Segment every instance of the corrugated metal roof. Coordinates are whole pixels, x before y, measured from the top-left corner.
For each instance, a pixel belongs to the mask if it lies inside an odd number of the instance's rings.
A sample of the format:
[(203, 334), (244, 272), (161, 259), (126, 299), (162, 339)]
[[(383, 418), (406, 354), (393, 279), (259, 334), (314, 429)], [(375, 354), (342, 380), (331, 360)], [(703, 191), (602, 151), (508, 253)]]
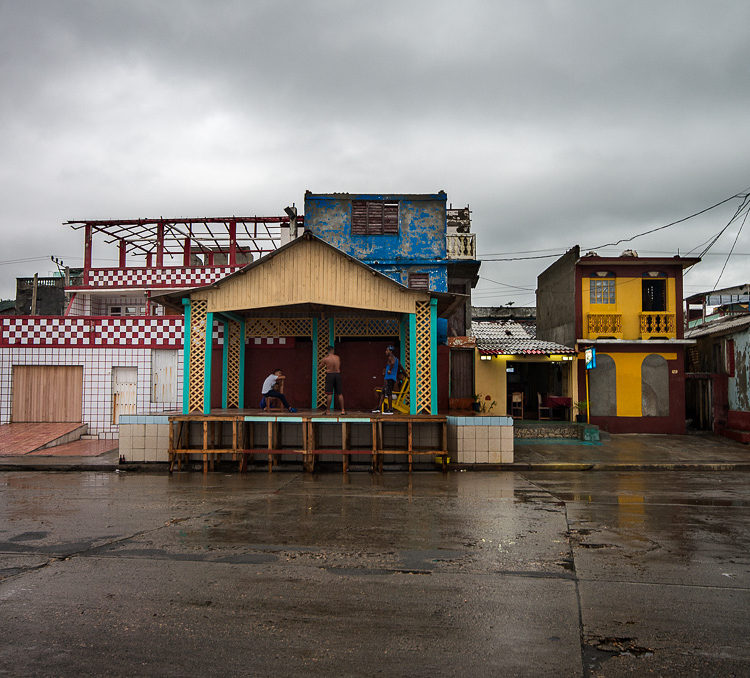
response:
[(750, 314), (743, 315), (727, 318), (714, 320), (690, 329), (685, 331), (685, 337), (695, 339), (700, 337), (723, 333), (730, 333), (734, 331), (739, 331), (745, 327), (750, 325)]
[(472, 334), (476, 339), (479, 352), (485, 355), (540, 355), (563, 354), (575, 354), (576, 350), (570, 347), (547, 341), (536, 339), (536, 325), (532, 323), (520, 323), (513, 320), (501, 320), (496, 321), (472, 322)]

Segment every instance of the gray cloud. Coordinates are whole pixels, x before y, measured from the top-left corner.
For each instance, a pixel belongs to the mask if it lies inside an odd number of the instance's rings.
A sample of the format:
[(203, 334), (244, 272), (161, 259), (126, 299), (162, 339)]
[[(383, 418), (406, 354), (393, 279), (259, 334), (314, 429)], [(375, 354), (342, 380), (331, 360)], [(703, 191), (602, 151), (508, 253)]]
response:
[[(750, 46), (746, 37), (750, 8), (745, 2), (460, 2), (341, 2), (0, 2), (0, 146), (3, 195), (0, 220), (6, 250), (0, 261), (39, 256), (40, 261), (0, 265), (0, 295), (12, 297), (13, 277), (50, 269), (42, 258), (57, 253), (75, 265), (83, 247), (79, 236), (59, 224), (68, 218), (241, 213), (277, 214), (291, 201), (301, 202), (304, 190), (446, 191), (454, 205), (471, 203), (481, 253), (563, 249), (577, 243), (592, 247), (689, 214), (750, 185), (747, 150)], [(686, 251), (719, 230), (732, 212), (728, 207), (632, 244), (641, 253)], [(483, 276), (531, 289), (548, 260), (485, 263)], [(713, 255), (690, 273), (688, 292), (713, 285), (724, 259)], [(498, 285), (482, 282), (478, 298), (484, 303), (533, 303), (533, 295), (501, 296)], [(732, 258), (721, 284), (747, 281), (748, 257)], [(715, 251), (727, 252), (737, 230), (729, 229)], [(750, 253), (750, 234), (743, 232), (736, 251)]]

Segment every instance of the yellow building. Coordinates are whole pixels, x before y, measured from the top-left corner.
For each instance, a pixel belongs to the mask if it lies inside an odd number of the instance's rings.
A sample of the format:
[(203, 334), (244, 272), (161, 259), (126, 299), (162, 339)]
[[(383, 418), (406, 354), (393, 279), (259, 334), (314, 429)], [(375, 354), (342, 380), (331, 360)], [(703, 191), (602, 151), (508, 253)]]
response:
[[(590, 422), (612, 432), (684, 433), (685, 427), (684, 349), (694, 341), (684, 339), (684, 319), (682, 299), (682, 278), (684, 268), (697, 264), (698, 258), (673, 257), (669, 258), (639, 257), (634, 251), (627, 251), (618, 257), (602, 257), (592, 253), (581, 257), (577, 245), (559, 259), (539, 276), (537, 291), (537, 331), (540, 338), (556, 341), (578, 350), (578, 401), (589, 401)], [(588, 347), (596, 350), (596, 366), (587, 372), (582, 353)]]
[(476, 339), (475, 384), (480, 410), (486, 411), (491, 408), (493, 414), (508, 415), (523, 419), (556, 418), (572, 418), (576, 392), (575, 349), (552, 342), (539, 340), (535, 336), (533, 324), (517, 322), (513, 319), (472, 323), (472, 333)]

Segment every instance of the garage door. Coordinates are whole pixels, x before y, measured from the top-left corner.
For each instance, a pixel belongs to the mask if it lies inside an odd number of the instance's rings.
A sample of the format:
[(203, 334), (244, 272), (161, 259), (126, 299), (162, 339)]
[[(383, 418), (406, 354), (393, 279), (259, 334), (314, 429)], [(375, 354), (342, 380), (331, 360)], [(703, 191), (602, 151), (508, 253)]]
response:
[(83, 366), (18, 366), (13, 366), (13, 393), (12, 422), (82, 422), (82, 402)]

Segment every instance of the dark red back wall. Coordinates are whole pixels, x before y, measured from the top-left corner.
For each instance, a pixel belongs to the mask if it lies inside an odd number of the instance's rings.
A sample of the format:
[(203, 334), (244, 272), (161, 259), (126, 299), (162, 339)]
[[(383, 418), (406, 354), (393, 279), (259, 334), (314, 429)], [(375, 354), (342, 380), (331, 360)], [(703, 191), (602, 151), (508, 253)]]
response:
[[(261, 386), (265, 378), (276, 368), (282, 369), (286, 376), (285, 394), (291, 405), (299, 409), (311, 407), (312, 359), (312, 342), (297, 339), (294, 348), (246, 345), (245, 408), (255, 408), (259, 407)], [(393, 342), (383, 341), (341, 341), (336, 344), (336, 351), (342, 360), (342, 377), (346, 409), (370, 411), (377, 404), (374, 388), (382, 386), (385, 361), (385, 348)], [(438, 407), (442, 412), (448, 409), (449, 348), (441, 345), (438, 349)], [(214, 346), (212, 365), (213, 372), (211, 394), (213, 408), (221, 408), (222, 353), (220, 346)], [(397, 355), (401, 358), (396, 342)]]

